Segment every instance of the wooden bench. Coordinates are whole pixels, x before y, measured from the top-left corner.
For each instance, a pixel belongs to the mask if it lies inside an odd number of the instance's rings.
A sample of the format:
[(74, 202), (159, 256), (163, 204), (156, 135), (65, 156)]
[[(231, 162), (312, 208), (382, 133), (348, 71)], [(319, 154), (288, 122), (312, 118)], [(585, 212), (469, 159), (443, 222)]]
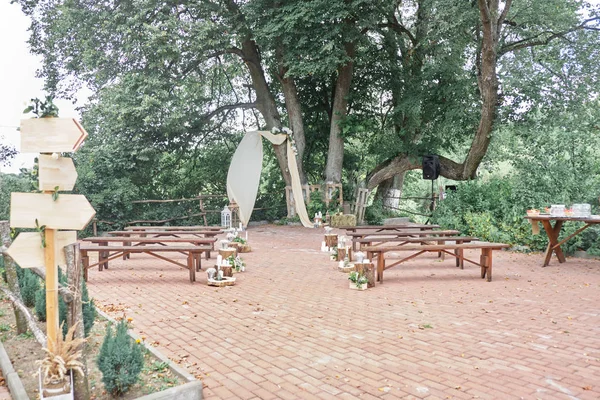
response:
[[(108, 262), (116, 258), (132, 253), (145, 253), (176, 265), (189, 271), (189, 277), (191, 282), (195, 282), (195, 272), (201, 270), (201, 253), (211, 251), (211, 248), (207, 246), (164, 246), (156, 245), (140, 246), (96, 245), (84, 242), (80, 244), (80, 253), (84, 268), (84, 278), (87, 282), (89, 269), (97, 265), (99, 270), (108, 269)], [(187, 264), (184, 264), (156, 253), (164, 253), (166, 252), (175, 252), (187, 254)], [(89, 259), (89, 252), (98, 252), (98, 262), (90, 264)]]
[(389, 242), (397, 242), (406, 240), (410, 238), (429, 237), (447, 237), (457, 235), (461, 232), (455, 230), (404, 230), (406, 231), (384, 232), (379, 232), (370, 234), (364, 233), (351, 233), (347, 234), (352, 238), (353, 246), (358, 243), (361, 250), (364, 247), (380, 245)]
[[(377, 258), (377, 280), (383, 283), (383, 271), (393, 267), (418, 256), (426, 252), (442, 252), (450, 255), (456, 258), (456, 266), (464, 269), (464, 261), (472, 263), (481, 267), (481, 278), (487, 278), (488, 282), (492, 280), (492, 256), (493, 250), (508, 249), (509, 245), (501, 243), (477, 242), (471, 242), (469, 243), (450, 243), (431, 245), (433, 244), (424, 245), (408, 244), (401, 246), (372, 246), (365, 248), (369, 259)], [(401, 251), (414, 251), (415, 253), (396, 262), (390, 265), (386, 266), (385, 261), (385, 253)], [(479, 262), (465, 258), (463, 253), (465, 249), (481, 249), (481, 254)]]
[(219, 227), (211, 226), (128, 226), (123, 229), (130, 231), (152, 231), (156, 230), (163, 231), (177, 231), (194, 230), (199, 231), (197, 230), (212, 231), (218, 231), (223, 232), (223, 228)]
[[(122, 236), (113, 236), (89, 237), (81, 240), (85, 242), (95, 243), (101, 246), (106, 246), (111, 242), (120, 242), (122, 246), (136, 246), (157, 245), (166, 246), (173, 243), (177, 244), (188, 243), (195, 246), (204, 245), (210, 246), (211, 250), (214, 250), (214, 243), (218, 240), (215, 238), (195, 237), (133, 237), (129, 235)], [(206, 259), (210, 258), (210, 250), (206, 254)], [(124, 260), (130, 257), (128, 254), (122, 256)]]

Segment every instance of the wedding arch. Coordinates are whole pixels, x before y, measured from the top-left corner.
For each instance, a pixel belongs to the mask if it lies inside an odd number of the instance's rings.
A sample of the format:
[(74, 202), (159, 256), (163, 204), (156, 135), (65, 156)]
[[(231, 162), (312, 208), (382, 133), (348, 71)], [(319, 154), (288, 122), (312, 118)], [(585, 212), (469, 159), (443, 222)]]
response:
[(239, 217), (243, 225), (247, 226), (253, 210), (259, 187), (263, 156), (262, 137), (274, 144), (280, 145), (287, 141), (287, 156), (288, 168), (291, 176), (293, 197), (295, 202), (297, 213), (303, 226), (312, 228), (313, 224), (308, 216), (304, 199), (295, 155), (296, 151), (291, 130), (284, 128), (284, 134), (277, 134), (266, 131), (255, 131), (247, 132), (235, 151), (229, 167), (227, 178), (227, 191), (229, 199), (235, 201), (239, 207)]

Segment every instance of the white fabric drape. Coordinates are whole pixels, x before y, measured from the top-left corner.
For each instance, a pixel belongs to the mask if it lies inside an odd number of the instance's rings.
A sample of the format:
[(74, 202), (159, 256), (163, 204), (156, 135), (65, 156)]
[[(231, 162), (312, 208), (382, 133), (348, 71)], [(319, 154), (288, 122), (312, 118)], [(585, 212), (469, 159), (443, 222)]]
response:
[[(242, 224), (246, 226), (252, 214), (259, 186), (263, 155), (261, 135), (274, 144), (279, 145), (287, 140), (287, 135), (283, 134), (276, 135), (266, 131), (253, 131), (246, 134), (236, 149), (229, 167), (227, 179), (227, 190), (229, 199), (235, 201), (239, 207), (239, 214)], [(295, 156), (289, 139), (287, 144), (288, 164), (292, 182), (292, 190), (296, 211), (304, 227), (313, 227), (306, 210)]]

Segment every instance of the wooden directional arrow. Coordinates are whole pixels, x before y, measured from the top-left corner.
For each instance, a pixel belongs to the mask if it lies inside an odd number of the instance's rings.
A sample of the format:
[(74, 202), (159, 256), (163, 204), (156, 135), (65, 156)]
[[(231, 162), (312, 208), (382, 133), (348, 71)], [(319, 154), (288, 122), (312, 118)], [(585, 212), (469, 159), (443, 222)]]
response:
[[(24, 232), (19, 234), (5, 253), (9, 255), (21, 268), (32, 268), (36, 267), (43, 268), (45, 264), (44, 253), (44, 248), (42, 247), (41, 234), (37, 232)], [(62, 248), (77, 241), (77, 235), (75, 231), (61, 231), (56, 233), (57, 246), (59, 251), (55, 260), (58, 265), (66, 266), (66, 262), (64, 253)]]
[(40, 154), (39, 159), (39, 189), (43, 191), (54, 191), (57, 186), (59, 191), (71, 191), (73, 188), (77, 177), (77, 173), (72, 159), (65, 157), (60, 157), (56, 159), (49, 155)]
[(30, 119), (21, 120), (20, 133), (21, 131), (21, 152), (26, 153), (33, 153), (42, 152), (46, 153), (59, 152), (71, 152), (76, 151), (88, 134), (85, 130), (76, 120), (69, 118), (34, 118)]
[(13, 192), (11, 195), (11, 204), (10, 221), (11, 227), (26, 228), (36, 228), (36, 218), (40, 226), (46, 225), (48, 229), (67, 229), (82, 230), (95, 215), (95, 211), (87, 200), (84, 195), (60, 194), (57, 200), (53, 201), (52, 194), (20, 193)]

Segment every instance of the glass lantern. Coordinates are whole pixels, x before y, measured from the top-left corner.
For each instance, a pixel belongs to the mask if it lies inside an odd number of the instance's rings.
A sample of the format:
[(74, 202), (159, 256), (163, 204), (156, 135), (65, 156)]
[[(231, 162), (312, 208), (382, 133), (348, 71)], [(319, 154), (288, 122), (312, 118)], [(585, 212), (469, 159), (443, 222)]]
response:
[(231, 211), (226, 204), (224, 208), (221, 212), (221, 226), (224, 228), (231, 228), (231, 223), (232, 223), (231, 219), (232, 215)]

